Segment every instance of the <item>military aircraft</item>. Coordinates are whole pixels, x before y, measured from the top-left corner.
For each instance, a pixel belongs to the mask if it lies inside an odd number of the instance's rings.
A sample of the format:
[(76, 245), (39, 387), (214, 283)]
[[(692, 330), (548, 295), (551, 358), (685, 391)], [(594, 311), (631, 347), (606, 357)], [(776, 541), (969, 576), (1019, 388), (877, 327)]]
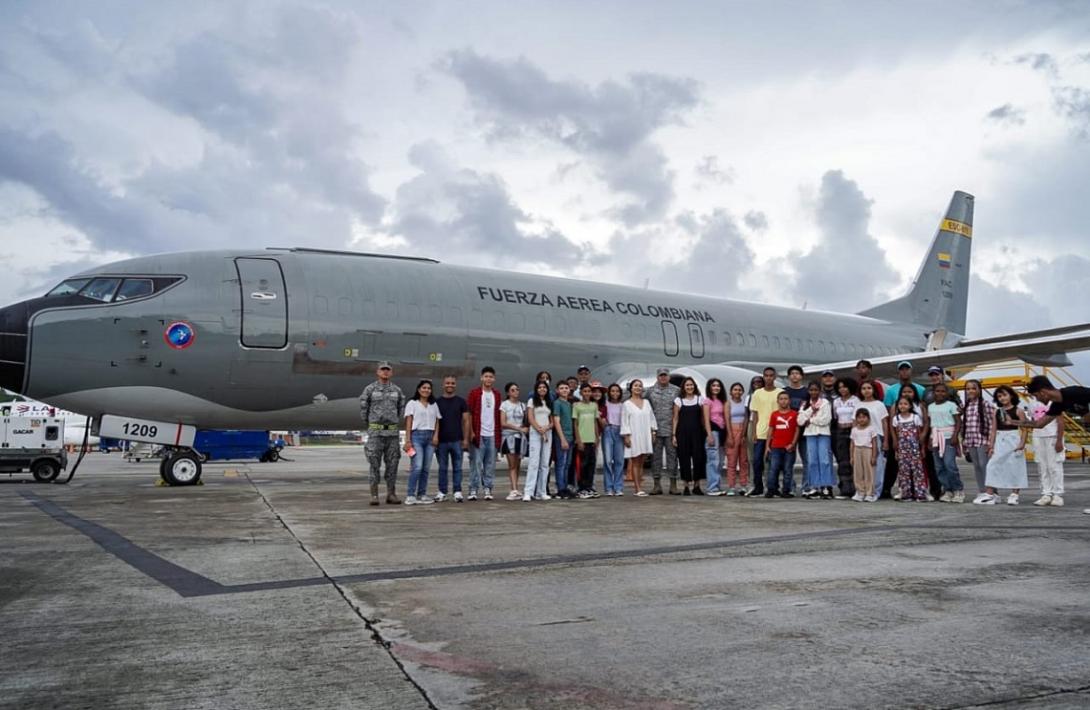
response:
[(890, 374), (906, 354), (918, 365), (963, 366), (1014, 358), (1063, 365), (1066, 352), (1090, 347), (1090, 324), (996, 338), (965, 340), (974, 197), (955, 191), (913, 285), (903, 297), (856, 314), (839, 314), (577, 280), (445, 264), (425, 258), (293, 248), (203, 251), (140, 257), (90, 269), (63, 281), (46, 295), (0, 309), (0, 386), (93, 417), (99, 435), (163, 444), (175, 451), (160, 471), (170, 484), (196, 484), (202, 470), (190, 448), (196, 428), (351, 429), (359, 426), (357, 397), (383, 359), (395, 363), (395, 380), (410, 393), (419, 379), (455, 374), (469, 385), (485, 364), (495, 367), (501, 383), (514, 380), (528, 386), (539, 369), (563, 376), (585, 363), (599, 381), (621, 381), (669, 367), (676, 374), (743, 382), (765, 365), (808, 364), (808, 371), (849, 371), (859, 357), (872, 360), (876, 374)]

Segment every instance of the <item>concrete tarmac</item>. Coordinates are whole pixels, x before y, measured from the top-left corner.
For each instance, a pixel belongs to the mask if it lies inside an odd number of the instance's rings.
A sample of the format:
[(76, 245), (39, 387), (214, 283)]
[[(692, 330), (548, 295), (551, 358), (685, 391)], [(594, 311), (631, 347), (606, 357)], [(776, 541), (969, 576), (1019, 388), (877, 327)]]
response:
[(1021, 506), (689, 497), (611, 498), (584, 501), (506, 502), (506, 471), (497, 469), (497, 501), (371, 508), (361, 448), (318, 447), (285, 451), (292, 462), (207, 464), (202, 487), (160, 488), (155, 463), (129, 464), (116, 455), (89, 454), (71, 485), (37, 484), (22, 476), (0, 482), (0, 708), (661, 708), (1090, 707), (1090, 516), (1090, 469), (1068, 464), (1066, 508), (1034, 508), (1036, 489), (1024, 492)]

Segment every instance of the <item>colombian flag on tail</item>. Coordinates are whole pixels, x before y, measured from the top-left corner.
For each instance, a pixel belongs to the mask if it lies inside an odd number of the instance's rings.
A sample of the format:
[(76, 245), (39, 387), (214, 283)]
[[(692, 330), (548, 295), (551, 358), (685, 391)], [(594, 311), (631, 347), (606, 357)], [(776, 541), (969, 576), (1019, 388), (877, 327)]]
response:
[(943, 252), (939, 252), (937, 256), (940, 268), (950, 269), (951, 265), (951, 254)]

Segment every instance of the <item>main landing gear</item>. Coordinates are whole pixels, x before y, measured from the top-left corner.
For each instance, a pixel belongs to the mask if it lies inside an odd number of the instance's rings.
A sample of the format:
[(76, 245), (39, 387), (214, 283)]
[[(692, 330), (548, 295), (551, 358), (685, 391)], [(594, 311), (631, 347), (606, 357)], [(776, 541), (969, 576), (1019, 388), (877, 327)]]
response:
[(168, 449), (160, 465), (160, 476), (165, 483), (172, 486), (179, 486), (198, 485), (202, 472), (202, 463), (200, 457), (193, 451), (189, 449)]

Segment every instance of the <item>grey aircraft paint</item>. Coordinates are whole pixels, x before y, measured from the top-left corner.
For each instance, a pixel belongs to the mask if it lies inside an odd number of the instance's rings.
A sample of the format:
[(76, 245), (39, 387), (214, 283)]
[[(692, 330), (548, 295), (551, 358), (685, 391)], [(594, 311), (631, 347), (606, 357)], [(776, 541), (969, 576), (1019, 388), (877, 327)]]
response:
[[(192, 424), (204, 428), (358, 428), (357, 394), (373, 379), (378, 360), (393, 361), (396, 381), (410, 393), (419, 379), (457, 374), (463, 392), (474, 386), (481, 366), (494, 366), (500, 383), (516, 380), (527, 391), (536, 372), (544, 369), (561, 378), (585, 363), (603, 383), (646, 375), (659, 366), (739, 380), (765, 364), (822, 363), (923, 351), (933, 331), (963, 334), (969, 277), (973, 197), (956, 192), (908, 295), (859, 315), (812, 311), (559, 278), (440, 264), (434, 260), (299, 249), (204, 251), (135, 258), (86, 271), (78, 276), (154, 277), (155, 294), (114, 303), (100, 303), (78, 296), (51, 296), (0, 310), (0, 386), (92, 416), (110, 414)], [(186, 331), (185, 342), (173, 343), (167, 333), (172, 325)]]

